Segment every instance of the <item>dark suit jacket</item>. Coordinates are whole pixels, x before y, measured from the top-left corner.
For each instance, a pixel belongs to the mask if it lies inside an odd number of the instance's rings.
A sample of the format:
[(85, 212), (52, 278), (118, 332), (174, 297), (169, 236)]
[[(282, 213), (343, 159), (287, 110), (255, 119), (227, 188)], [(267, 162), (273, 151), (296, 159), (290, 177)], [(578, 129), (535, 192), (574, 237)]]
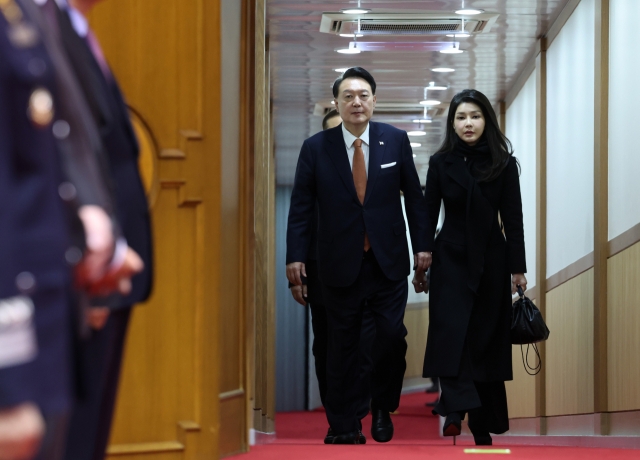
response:
[[(316, 201), (319, 213), (318, 238), (318, 263), (321, 282), (329, 286), (348, 286), (355, 281), (361, 266), (365, 230), (368, 235), (372, 250), (384, 274), (391, 280), (399, 280), (408, 276), (410, 268), (405, 222), (402, 211), (400, 192), (404, 193), (406, 210), (413, 249), (415, 253), (431, 250), (426, 238), (427, 213), (407, 133), (386, 124), (370, 122), (369, 141), (369, 164), (367, 188), (363, 205), (358, 199), (345, 145), (341, 125), (319, 133), (304, 141), (298, 161), (288, 221), (286, 262), (306, 262), (311, 238), (311, 224)], [(383, 170), (380, 166), (395, 163)]]
[(146, 300), (151, 292), (153, 271), (151, 228), (148, 203), (138, 168), (139, 147), (123, 97), (115, 79), (107, 80), (84, 39), (77, 35), (66, 13), (58, 9), (58, 14), (61, 38), (91, 111), (94, 120), (98, 127), (101, 139), (107, 153), (113, 182), (115, 186), (116, 214), (124, 236), (129, 246), (139, 254), (145, 265), (143, 272), (133, 277), (132, 292), (126, 297), (114, 296), (96, 301), (114, 308), (125, 307)]
[[(60, 160), (51, 124), (38, 128), (28, 116), (29, 101), (35, 89), (45, 89), (54, 96), (54, 111), (57, 104), (55, 80), (52, 62), (43, 44), (41, 31), (33, 24), (27, 12), (23, 11), (25, 21), (38, 30), (39, 40), (34, 43), (20, 46), (8, 39), (10, 26), (0, 14), (0, 300), (21, 294), (15, 281), (20, 273), (29, 272), (35, 281), (35, 287), (26, 293), (34, 300), (36, 331), (39, 353), (33, 361), (0, 369), (0, 409), (27, 401), (34, 401), (45, 412), (67, 410), (70, 403), (71, 386), (69, 362), (71, 333), (69, 326), (71, 307), (64, 299), (66, 291), (70, 288), (70, 268), (64, 260), (70, 239), (66, 208), (57, 190), (63, 179), (59, 164)], [(35, 62), (40, 63), (41, 72), (33, 72), (29, 64)]]

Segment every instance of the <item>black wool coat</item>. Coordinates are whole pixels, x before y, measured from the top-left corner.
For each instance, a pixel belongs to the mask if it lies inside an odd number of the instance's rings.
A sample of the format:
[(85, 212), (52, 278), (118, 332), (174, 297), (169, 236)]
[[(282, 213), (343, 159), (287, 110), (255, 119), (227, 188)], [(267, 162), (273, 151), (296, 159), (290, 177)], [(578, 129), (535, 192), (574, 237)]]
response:
[[(463, 348), (470, 353), (474, 379), (482, 382), (512, 380), (512, 370), (510, 332), (511, 306), (511, 273), (526, 273), (523, 224), (518, 165), (515, 158), (511, 157), (508, 164), (497, 178), (490, 182), (477, 182), (469, 171), (462, 154), (442, 153), (433, 156), (430, 161), (426, 184), (426, 200), (430, 221), (427, 238), (433, 241), (442, 200), (445, 208), (444, 224), (434, 244), (429, 307), (430, 320), (423, 372), (424, 376), (454, 377), (458, 374)], [(504, 235), (499, 224), (499, 214), (504, 226)]]

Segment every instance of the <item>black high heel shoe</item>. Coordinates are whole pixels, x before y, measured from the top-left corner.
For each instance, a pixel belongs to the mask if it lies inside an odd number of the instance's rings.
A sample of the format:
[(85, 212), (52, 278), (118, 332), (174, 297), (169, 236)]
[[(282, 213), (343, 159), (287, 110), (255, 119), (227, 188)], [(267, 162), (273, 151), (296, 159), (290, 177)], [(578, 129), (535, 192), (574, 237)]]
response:
[(454, 412), (447, 415), (443, 428), (443, 436), (453, 436), (453, 444), (456, 445), (456, 436), (461, 435), (461, 416), (458, 412)]

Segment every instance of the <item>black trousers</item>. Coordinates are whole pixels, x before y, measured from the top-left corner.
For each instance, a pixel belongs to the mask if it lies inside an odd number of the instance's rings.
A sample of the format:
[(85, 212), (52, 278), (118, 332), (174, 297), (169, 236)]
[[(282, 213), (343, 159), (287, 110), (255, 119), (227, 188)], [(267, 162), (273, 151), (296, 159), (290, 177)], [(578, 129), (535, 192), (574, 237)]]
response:
[(112, 422), (125, 339), (131, 310), (129, 306), (111, 312), (104, 328), (98, 331), (92, 331), (91, 336), (83, 343), (80, 351), (79, 368), (81, 383), (81, 396), (71, 415), (65, 456), (65, 460), (100, 460), (104, 459)]
[[(308, 260), (306, 266), (309, 305), (311, 314), (312, 329), (314, 336), (312, 350), (315, 360), (315, 369), (322, 404), (326, 407), (327, 379), (328, 327), (326, 309), (321, 285), (318, 274), (317, 264), (316, 260)], [(373, 362), (372, 349), (376, 333), (375, 328), (375, 322), (373, 316), (369, 310), (365, 310), (363, 314), (360, 342), (360, 354), (362, 389), (362, 404), (358, 412), (358, 418), (362, 419), (368, 414), (369, 408)]]
[(372, 316), (376, 332), (373, 348), (373, 366), (371, 394), (371, 407), (391, 412), (398, 408), (406, 364), (405, 358), (407, 347), (405, 339), (407, 332), (403, 322), (408, 292), (408, 283), (406, 279), (395, 281), (386, 279), (371, 250), (363, 256), (360, 272), (353, 285), (346, 287), (336, 287), (324, 286), (323, 290), (329, 330), (327, 365), (327, 391), (325, 408), (330, 426), (336, 434), (352, 432), (361, 428), (359, 415), (363, 402), (363, 390), (362, 361), (360, 347), (363, 318), (365, 311)]
[(481, 434), (491, 433), (500, 434), (508, 431), (509, 425), (506, 389), (503, 381), (481, 382), (473, 379), (473, 366), (468, 348), (465, 342), (463, 350), (458, 377), (439, 377), (441, 390), (441, 395), (438, 403), (432, 412), (445, 417), (450, 413), (459, 412), (463, 418), (468, 412), (468, 425), (473, 434)]

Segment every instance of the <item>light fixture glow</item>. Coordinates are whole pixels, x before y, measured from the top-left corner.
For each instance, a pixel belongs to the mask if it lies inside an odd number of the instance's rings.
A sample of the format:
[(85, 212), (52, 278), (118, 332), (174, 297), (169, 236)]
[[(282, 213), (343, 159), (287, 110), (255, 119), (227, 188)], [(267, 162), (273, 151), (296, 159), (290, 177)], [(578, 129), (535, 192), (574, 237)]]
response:
[[(415, 154), (413, 154), (413, 157), (415, 158), (418, 156)], [(419, 143), (418, 145), (420, 145)]]
[(335, 101), (331, 101), (331, 104), (334, 105), (335, 105)]
[(347, 48), (339, 49), (335, 50), (339, 53), (344, 54), (357, 54), (361, 53), (361, 50), (355, 47), (351, 48)]
[(372, 10), (371, 9), (361, 8), (348, 8), (344, 9), (341, 9), (340, 12), (344, 14), (364, 14), (368, 13)]
[(414, 124), (415, 123), (432, 123), (432, 120), (430, 119), (426, 119), (426, 118), (424, 119), (416, 119), (412, 120)]
[[(422, 144), (420, 143), (411, 142), (410, 145), (413, 148), (417, 148), (421, 147)], [(415, 158), (415, 153), (414, 156)]]
[(463, 53), (463, 50), (458, 49), (460, 48), (455, 48), (451, 47), (453, 48), (449, 48), (441, 50), (440, 49), (440, 53), (447, 54), (459, 54)]
[(362, 37), (365, 35), (361, 34), (340, 34), (340, 37), (350, 38), (357, 37)]
[(451, 68), (442, 67), (440, 68), (436, 68), (430, 69), (434, 72), (446, 73), (455, 71), (455, 69)]
[(448, 37), (459, 38), (467, 38), (471, 36), (471, 34), (465, 32), (465, 33), (449, 34), (445, 35)]
[(463, 15), (475, 15), (480, 14), (484, 12), (484, 10), (480, 9), (462, 9), (455, 11), (456, 14)]
[(425, 88), (429, 90), (434, 90), (438, 91), (443, 90), (447, 90), (448, 88), (449, 87), (435, 85), (435, 82), (430, 82), (428, 87)]
[(409, 131), (407, 134), (410, 136), (422, 136), (426, 135), (426, 132), (424, 131)]
[(343, 73), (347, 70), (349, 69), (347, 68), (336, 68), (338, 69), (334, 69), (334, 71), (339, 73)]
[(441, 102), (437, 100), (425, 100), (418, 102), (422, 105), (429, 106), (435, 106), (440, 104)]

